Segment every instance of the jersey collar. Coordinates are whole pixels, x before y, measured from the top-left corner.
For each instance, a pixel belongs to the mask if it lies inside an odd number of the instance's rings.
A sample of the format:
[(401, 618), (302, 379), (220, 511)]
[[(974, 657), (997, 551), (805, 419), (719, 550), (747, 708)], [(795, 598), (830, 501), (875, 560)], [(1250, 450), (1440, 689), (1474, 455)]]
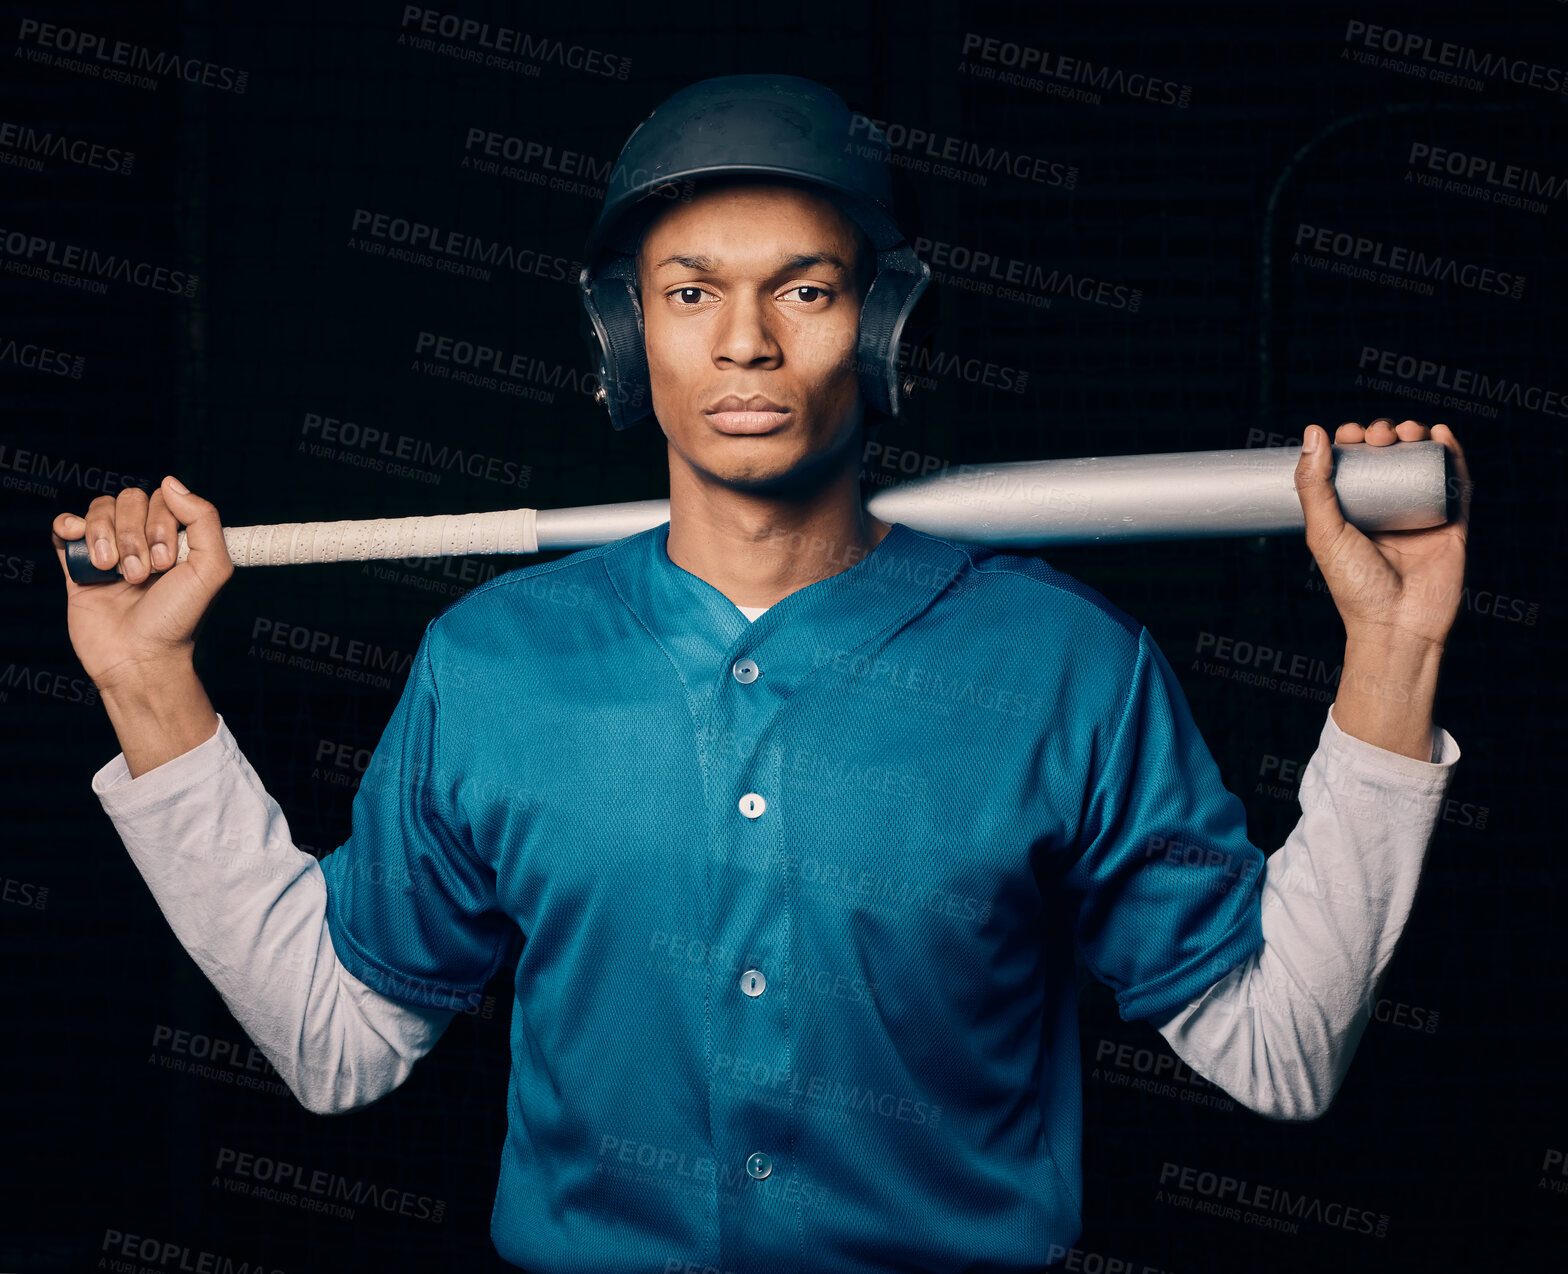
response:
[(787, 695), (820, 668), (876, 642), (931, 606), (939, 597), (967, 585), (968, 556), (952, 543), (894, 522), (880, 543), (854, 565), (782, 598), (753, 623), (717, 588), (672, 562), (667, 552), (668, 522), (614, 544), (602, 558), (615, 592), (664, 651), (686, 687), (700, 722), (713, 687), (731, 675), (734, 662), (745, 657), (755, 661), (769, 693)]

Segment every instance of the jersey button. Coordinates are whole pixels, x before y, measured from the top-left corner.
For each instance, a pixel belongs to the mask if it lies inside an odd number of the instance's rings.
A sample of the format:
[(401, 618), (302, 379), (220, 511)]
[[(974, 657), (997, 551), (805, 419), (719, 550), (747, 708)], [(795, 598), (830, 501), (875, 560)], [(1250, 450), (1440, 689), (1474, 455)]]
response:
[(765, 1153), (755, 1152), (747, 1161), (746, 1167), (750, 1176), (759, 1180), (766, 1178), (771, 1172), (772, 1168), (771, 1157)]
[(748, 793), (741, 798), (738, 804), (741, 812), (750, 819), (756, 819), (764, 813), (767, 804), (764, 797), (756, 793)]
[(741, 975), (741, 986), (745, 994), (752, 997), (760, 996), (766, 988), (766, 977), (760, 970), (750, 969)]
[(756, 680), (760, 671), (756, 662), (748, 658), (744, 658), (736, 661), (732, 666), (732, 673), (736, 681), (742, 684), (749, 684)]

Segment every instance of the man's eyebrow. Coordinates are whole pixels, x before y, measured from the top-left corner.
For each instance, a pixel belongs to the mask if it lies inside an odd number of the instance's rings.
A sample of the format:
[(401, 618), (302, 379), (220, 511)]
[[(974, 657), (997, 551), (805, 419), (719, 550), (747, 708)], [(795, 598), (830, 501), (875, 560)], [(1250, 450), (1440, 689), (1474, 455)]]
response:
[[(851, 273), (843, 261), (833, 253), (800, 253), (778, 258), (777, 273), (793, 272), (820, 265), (831, 266), (846, 275)], [(685, 255), (677, 254), (663, 259), (653, 264), (651, 268), (655, 270), (671, 265), (677, 265), (694, 272), (713, 273), (718, 270), (718, 262), (705, 255)]]

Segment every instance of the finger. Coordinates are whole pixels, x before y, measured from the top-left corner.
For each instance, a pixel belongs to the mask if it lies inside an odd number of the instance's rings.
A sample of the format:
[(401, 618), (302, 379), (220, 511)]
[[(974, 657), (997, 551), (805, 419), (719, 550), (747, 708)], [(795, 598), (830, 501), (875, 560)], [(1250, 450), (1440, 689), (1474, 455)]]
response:
[(127, 487), (122, 490), (116, 499), (115, 512), (116, 545), (121, 563), (121, 573), (127, 582), (139, 583), (147, 578), (149, 556), (145, 530), (148, 502), (147, 493), (138, 487)]
[(84, 527), (85, 520), (75, 515), (62, 514), (57, 517), (51, 529), (51, 540), (67, 584), (68, 596), (70, 591), (80, 586), (71, 578), (67, 562), (66, 549), (67, 541), (82, 539), (80, 533), (62, 535), (59, 528), (66, 519)]
[(1412, 420), (1404, 420), (1395, 427), (1395, 433), (1400, 441), (1418, 441), (1430, 438), (1430, 430), (1419, 422)]
[(1341, 444), (1359, 443), (1365, 441), (1365, 432), (1360, 424), (1356, 422), (1347, 422), (1340, 425), (1336, 431), (1335, 438), (1335, 444)]
[(1373, 446), (1389, 446), (1398, 440), (1391, 420), (1387, 418), (1377, 418), (1367, 426), (1365, 442)]
[(222, 533), (222, 525), (216, 508), (209, 502), (191, 492), (173, 476), (165, 476), (160, 488), (168, 507), (186, 528), (185, 534), (189, 552), (186, 560), (214, 591), (231, 576), (234, 569)]
[(1340, 534), (1345, 525), (1332, 482), (1333, 461), (1327, 431), (1316, 425), (1309, 425), (1303, 432), (1303, 447), (1294, 473), (1294, 483), (1303, 508), (1308, 546), (1321, 563), (1323, 550)]
[(96, 498), (90, 504), (85, 519), (85, 537), (89, 544), (93, 564), (100, 569), (107, 570), (113, 568), (119, 560), (115, 544), (115, 497), (105, 495)]
[(149, 545), (150, 559), (153, 569), (164, 572), (174, 565), (177, 542), (178, 524), (174, 515), (168, 508), (162, 487), (154, 490), (150, 498), (146, 524), (146, 537)]
[(65, 542), (81, 539), (86, 526), (85, 519), (76, 514), (62, 513), (56, 516), (51, 525), (51, 538), (63, 572), (68, 580), (70, 579), (65, 553)]
[(1454, 473), (1459, 485), (1459, 510), (1456, 523), (1467, 536), (1470, 512), (1471, 495), (1473, 488), (1463, 450), (1449, 426), (1440, 423), (1432, 427), (1432, 437), (1443, 444), (1452, 457)]

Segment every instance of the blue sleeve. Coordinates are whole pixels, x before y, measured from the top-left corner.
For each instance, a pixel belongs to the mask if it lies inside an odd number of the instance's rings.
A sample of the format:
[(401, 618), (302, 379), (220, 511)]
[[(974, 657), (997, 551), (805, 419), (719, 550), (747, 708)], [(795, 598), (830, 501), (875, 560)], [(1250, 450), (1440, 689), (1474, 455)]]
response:
[(495, 872), (476, 852), (457, 800), (461, 778), (444, 763), (439, 724), (439, 698), (431, 668), (432, 631), (428, 628), (412, 663), (407, 685), (355, 793), (349, 841), (321, 861), (328, 892), (327, 923), (336, 953), (343, 966), (378, 994), (409, 1004), (462, 1011), (478, 1006), (483, 987), (516, 950), (522, 934), (497, 904)]
[(1224, 787), (1216, 765), (1197, 728), (1176, 676), (1147, 630), (1141, 630), (1132, 682), (1119, 720), (1096, 768), (1075, 862), (1062, 880), (1074, 907), (1075, 939), (1091, 971), (1114, 990), (1123, 1019), (1164, 1019), (1191, 1002), (1261, 945), (1261, 883), (1265, 855), (1248, 841), (1243, 803)]

